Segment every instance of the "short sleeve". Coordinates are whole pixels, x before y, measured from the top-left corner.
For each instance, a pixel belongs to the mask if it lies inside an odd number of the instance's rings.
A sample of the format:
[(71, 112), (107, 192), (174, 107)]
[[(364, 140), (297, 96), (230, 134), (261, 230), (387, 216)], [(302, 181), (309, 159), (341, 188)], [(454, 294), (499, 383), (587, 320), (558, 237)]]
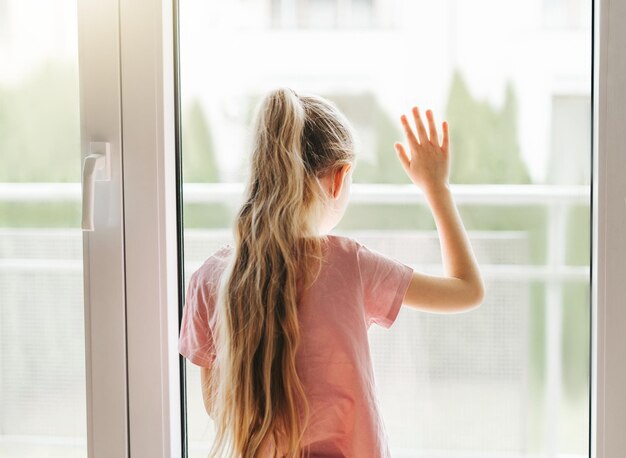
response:
[(210, 368), (215, 360), (215, 345), (209, 321), (209, 312), (214, 305), (215, 298), (209, 285), (201, 281), (200, 271), (196, 271), (191, 277), (188, 286), (181, 324), (178, 346), (179, 353), (198, 366)]
[(392, 325), (397, 316), (412, 276), (413, 268), (401, 262), (356, 242), (357, 250), (357, 259), (360, 275), (366, 319), (368, 326), (373, 322), (383, 327), (388, 328)]

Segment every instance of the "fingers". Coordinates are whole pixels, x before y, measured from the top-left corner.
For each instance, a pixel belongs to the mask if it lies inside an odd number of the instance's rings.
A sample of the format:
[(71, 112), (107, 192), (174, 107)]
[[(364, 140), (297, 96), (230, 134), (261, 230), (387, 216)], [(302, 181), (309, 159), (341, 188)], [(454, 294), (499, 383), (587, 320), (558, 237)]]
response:
[(413, 107), (412, 111), (417, 129), (418, 134), (419, 138), (420, 144), (424, 144), (429, 142), (429, 140), (427, 132), (421, 118), (418, 107)]
[(436, 126), (435, 127), (434, 116), (432, 110), (428, 110), (427, 109), (426, 114), (428, 120), (430, 133), (430, 142), (438, 146), (440, 145), (438, 138), (438, 134)]
[(402, 165), (406, 172), (410, 169), (410, 161), (406, 152), (402, 144), (395, 142), (394, 147)]
[(420, 144), (419, 143), (413, 132), (412, 128), (411, 128), (405, 115), (401, 115), (401, 123), (405, 132), (405, 134), (410, 144), (413, 143), (416, 145)]
[[(439, 137), (432, 110), (427, 110), (426, 115), (429, 126), (429, 133), (426, 129), (420, 115), (419, 108), (415, 106), (412, 111), (417, 130), (417, 138), (408, 122), (406, 115), (401, 115), (401, 122), (410, 146), (417, 145), (421, 146), (429, 142), (433, 145), (441, 147), (447, 154), (449, 149), (449, 139), (448, 124), (445, 120), (442, 124), (443, 134), (443, 139), (440, 145)], [(402, 150), (408, 158), (404, 149)], [(404, 146), (398, 144), (402, 148)]]
[(449, 142), (448, 124), (445, 120), (442, 125), (443, 131), (443, 142), (441, 146), (443, 150), (448, 154)]

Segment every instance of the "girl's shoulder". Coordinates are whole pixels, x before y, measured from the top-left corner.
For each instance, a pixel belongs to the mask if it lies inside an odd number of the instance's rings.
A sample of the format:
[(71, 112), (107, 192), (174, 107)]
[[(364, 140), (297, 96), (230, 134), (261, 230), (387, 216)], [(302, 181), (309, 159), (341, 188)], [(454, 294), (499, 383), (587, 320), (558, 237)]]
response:
[(355, 239), (351, 237), (343, 235), (327, 234), (328, 239), (330, 244), (337, 250), (346, 254), (354, 254), (360, 248), (361, 244)]
[(215, 285), (219, 282), (219, 278), (232, 253), (233, 247), (229, 244), (225, 244), (212, 253), (193, 274), (201, 284)]
[(213, 266), (220, 263), (228, 260), (233, 250), (233, 246), (230, 244), (224, 244), (216, 250), (207, 258), (206, 258), (201, 267), (201, 269)]
[(228, 259), (234, 248), (231, 244), (224, 244), (211, 255), (207, 260), (207, 261), (211, 259), (221, 260)]

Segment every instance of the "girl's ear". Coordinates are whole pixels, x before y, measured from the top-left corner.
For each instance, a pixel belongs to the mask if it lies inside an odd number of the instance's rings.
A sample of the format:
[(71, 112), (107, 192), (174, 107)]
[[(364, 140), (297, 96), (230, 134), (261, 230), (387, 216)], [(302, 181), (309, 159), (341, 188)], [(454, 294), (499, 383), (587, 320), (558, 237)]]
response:
[(352, 164), (348, 163), (339, 168), (334, 172), (333, 181), (333, 198), (338, 199), (341, 193), (345, 179), (348, 173), (352, 166)]

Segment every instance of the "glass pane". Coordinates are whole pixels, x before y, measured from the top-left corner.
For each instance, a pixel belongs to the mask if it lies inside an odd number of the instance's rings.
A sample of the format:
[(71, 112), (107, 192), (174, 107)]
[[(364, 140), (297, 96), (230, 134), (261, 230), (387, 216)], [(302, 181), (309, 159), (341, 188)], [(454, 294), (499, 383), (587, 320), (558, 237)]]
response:
[(77, 58), (76, 1), (0, 0), (0, 147), (0, 457), (86, 457), (85, 356), (83, 314), (82, 235), (80, 228), (80, 159), (79, 102)]
[[(403, 187), (410, 183), (394, 154), (392, 142), (404, 139), (397, 118), (416, 104), (450, 123), (453, 155), (451, 183), (487, 284), (487, 296), (480, 309), (460, 315), (433, 315), (404, 309), (390, 330), (371, 327), (370, 338), (379, 398), (394, 457), (525, 456), (588, 456), (589, 354), (590, 171), (591, 0), (522, 2), (510, 0), (419, 2), (396, 0), (354, 1), (256, 0), (221, 1), (180, 0), (180, 36), (183, 139), (185, 252), (187, 277), (222, 244), (231, 242), (231, 223), (237, 210), (247, 163), (246, 143), (253, 107), (268, 89), (283, 85), (324, 96), (335, 102), (357, 128), (359, 141), (351, 202), (343, 219), (332, 232), (352, 237), (423, 272), (442, 272), (438, 241), (429, 209)], [(190, 456), (206, 456), (214, 429), (202, 405), (198, 368), (188, 363), (188, 409)]]

